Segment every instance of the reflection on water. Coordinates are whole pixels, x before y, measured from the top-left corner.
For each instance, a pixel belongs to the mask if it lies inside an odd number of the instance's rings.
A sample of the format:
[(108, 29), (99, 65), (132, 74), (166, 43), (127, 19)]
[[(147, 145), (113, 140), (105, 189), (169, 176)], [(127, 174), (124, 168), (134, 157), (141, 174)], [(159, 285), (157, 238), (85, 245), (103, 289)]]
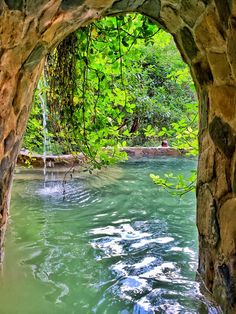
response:
[(60, 172), (51, 174), (50, 180), (45, 183), (39, 172), (25, 171), (16, 175), (11, 206), (11, 224), (7, 235), (5, 264), (1, 279), (0, 301), (2, 314), (61, 313), (65, 314), (78, 313), (120, 314), (181, 313), (218, 313), (217, 309), (204, 299), (199, 290), (199, 285), (195, 280), (195, 273), (197, 265), (197, 234), (195, 224), (194, 194), (190, 194), (181, 199), (176, 199), (153, 184), (149, 177), (150, 172), (164, 173), (170, 171), (186, 173), (195, 165), (194, 161), (183, 159), (168, 159), (160, 158), (143, 161), (134, 161), (90, 175), (73, 174), (74, 178), (67, 181), (66, 185), (62, 184), (63, 176)]

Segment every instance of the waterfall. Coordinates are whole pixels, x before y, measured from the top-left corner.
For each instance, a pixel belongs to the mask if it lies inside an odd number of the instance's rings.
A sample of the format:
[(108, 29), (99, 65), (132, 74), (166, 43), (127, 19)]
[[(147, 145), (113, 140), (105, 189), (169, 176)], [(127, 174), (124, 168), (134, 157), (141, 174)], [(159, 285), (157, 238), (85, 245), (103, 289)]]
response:
[(45, 99), (39, 91), (39, 97), (41, 101), (42, 114), (43, 120), (43, 161), (44, 165), (43, 172), (45, 177), (46, 177), (47, 167), (46, 159), (47, 151), (47, 112), (46, 103)]

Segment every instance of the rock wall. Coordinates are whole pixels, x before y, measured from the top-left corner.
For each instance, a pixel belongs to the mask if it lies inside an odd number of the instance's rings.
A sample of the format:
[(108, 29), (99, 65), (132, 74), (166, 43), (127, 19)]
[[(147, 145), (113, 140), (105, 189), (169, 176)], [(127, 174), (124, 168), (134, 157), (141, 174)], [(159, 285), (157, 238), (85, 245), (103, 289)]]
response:
[(0, 167), (0, 187), (1, 243), (3, 239), (4, 227), (6, 223), (13, 169), (23, 133), (27, 122), (32, 97), (43, 63), (44, 56), (67, 35), (79, 27), (85, 25), (94, 19), (107, 15), (138, 11), (148, 16), (172, 34), (185, 62), (189, 64), (196, 87), (199, 100), (200, 127), (199, 136), (200, 150), (197, 191), (197, 222), (199, 233), (199, 272), (208, 288), (222, 306), (225, 313), (236, 313), (236, 153), (235, 149), (236, 139), (236, 117), (235, 113), (236, 91), (236, 0), (106, 0), (7, 0), (0, 2)]
[[(70, 167), (74, 167), (84, 165), (88, 162), (86, 156), (81, 153), (74, 155), (47, 155), (46, 158), (42, 155), (38, 154), (30, 154), (27, 150), (23, 150), (18, 153), (17, 159), (17, 166), (26, 166), (29, 164), (34, 167), (43, 168), (45, 161), (47, 168)], [(137, 159), (140, 158), (150, 157), (151, 158), (160, 156), (167, 157), (180, 157), (186, 155), (187, 151), (183, 149), (179, 150), (169, 147), (125, 147), (120, 150), (126, 152), (128, 157)]]

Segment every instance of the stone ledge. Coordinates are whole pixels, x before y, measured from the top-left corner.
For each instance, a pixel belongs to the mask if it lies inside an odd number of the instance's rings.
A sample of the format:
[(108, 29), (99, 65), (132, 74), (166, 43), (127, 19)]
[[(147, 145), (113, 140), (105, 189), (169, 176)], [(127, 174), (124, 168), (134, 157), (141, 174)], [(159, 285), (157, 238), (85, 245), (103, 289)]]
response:
[(129, 157), (133, 157), (137, 158), (146, 157), (167, 156), (171, 156), (176, 157), (181, 156), (186, 154), (186, 151), (181, 149), (179, 150), (169, 147), (127, 147), (120, 150), (127, 152), (125, 153), (127, 153)]
[[(80, 153), (76, 155), (48, 155), (45, 157), (47, 168), (51, 168), (65, 166), (71, 167), (72, 166), (77, 166), (82, 164), (86, 161), (86, 157), (81, 153)], [(20, 151), (17, 158), (17, 165), (22, 166), (29, 164), (34, 167), (44, 167), (44, 156), (39, 154), (30, 154), (27, 150), (25, 151)]]
[[(169, 147), (165, 148), (159, 147), (127, 147), (120, 150), (125, 151), (129, 157), (134, 158), (150, 157), (165, 156), (171, 156), (176, 157), (181, 156), (186, 154), (186, 150), (179, 150)], [(46, 159), (47, 168), (62, 167), (62, 166), (66, 167), (77, 166), (86, 163), (86, 157), (81, 153), (75, 155), (47, 155), (45, 159)], [(44, 156), (39, 154), (31, 154), (26, 150), (22, 150), (19, 154), (17, 160), (17, 165), (22, 166), (29, 164), (35, 167), (44, 167)]]

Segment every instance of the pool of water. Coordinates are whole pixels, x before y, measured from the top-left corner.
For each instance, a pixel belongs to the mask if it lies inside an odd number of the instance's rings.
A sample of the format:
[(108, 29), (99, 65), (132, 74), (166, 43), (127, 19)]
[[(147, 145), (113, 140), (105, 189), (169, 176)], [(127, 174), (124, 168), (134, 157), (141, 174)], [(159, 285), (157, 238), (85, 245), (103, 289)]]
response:
[(158, 188), (149, 177), (150, 173), (162, 174), (169, 171), (187, 174), (196, 166), (196, 162), (188, 159), (160, 158), (147, 160), (132, 161), (92, 174), (75, 174), (62, 186), (63, 176), (59, 173), (49, 175), (45, 183), (40, 171), (22, 171), (15, 176), (14, 186), (12, 195), (10, 224), (7, 234), (4, 264), (0, 280), (0, 294), (1, 314), (82, 314), (93, 313), (106, 314), (199, 313), (217, 313), (216, 309), (206, 301), (199, 291), (199, 285), (195, 280), (197, 264), (197, 231), (195, 225), (195, 197), (193, 192), (179, 199)]

